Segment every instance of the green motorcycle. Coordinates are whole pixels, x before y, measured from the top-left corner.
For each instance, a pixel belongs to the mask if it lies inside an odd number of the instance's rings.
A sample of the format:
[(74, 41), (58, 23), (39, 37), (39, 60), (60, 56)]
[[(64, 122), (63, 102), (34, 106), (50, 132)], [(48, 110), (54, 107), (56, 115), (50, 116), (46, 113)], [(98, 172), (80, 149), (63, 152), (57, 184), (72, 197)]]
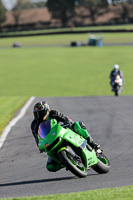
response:
[(87, 144), (87, 140), (71, 130), (68, 126), (69, 125), (62, 125), (58, 123), (56, 119), (50, 119), (52, 120), (42, 122), (39, 126), (38, 135), (39, 143), (38, 145), (40, 150), (44, 152), (55, 161), (60, 164), (75, 175), (80, 178), (88, 176), (88, 172), (91, 168), (100, 174), (109, 172), (110, 168), (110, 162), (100, 149), (95, 152), (95, 150), (91, 148), (91, 146)]

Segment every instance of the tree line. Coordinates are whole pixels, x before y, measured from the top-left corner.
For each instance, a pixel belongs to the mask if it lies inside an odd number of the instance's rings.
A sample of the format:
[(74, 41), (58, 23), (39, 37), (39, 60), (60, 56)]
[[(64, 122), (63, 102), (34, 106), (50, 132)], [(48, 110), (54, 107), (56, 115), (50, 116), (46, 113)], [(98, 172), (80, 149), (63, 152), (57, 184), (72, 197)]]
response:
[[(31, 0), (17, 0), (16, 4), (12, 10), (12, 14), (14, 18), (15, 22), (15, 24), (18, 24), (21, 15), (21, 11), (25, 9), (29, 9), (46, 7), (49, 11), (51, 15), (52, 18), (60, 20), (61, 23), (64, 28), (70, 20), (74, 17), (76, 16), (80, 17), (81, 13), (77, 12), (78, 8), (83, 8), (88, 11), (87, 14), (82, 15), (84, 21), (85, 18), (90, 18), (90, 19), (94, 25), (95, 22), (97, 17), (101, 16), (102, 15), (106, 12), (108, 12), (109, 2), (108, 0), (48, 0), (45, 2), (32, 3)], [(126, 3), (131, 4), (132, 2), (133, 4), (133, 0), (127, 0), (126, 2), (122, 0), (113, 0), (111, 1), (114, 6), (118, 4), (120, 4), (122, 8), (121, 18), (123, 19), (128, 16), (130, 11)], [(6, 10), (3, 5), (1, 0), (0, 1), (0, 24), (6, 21)], [(106, 8), (107, 9), (102, 9), (102, 8)]]

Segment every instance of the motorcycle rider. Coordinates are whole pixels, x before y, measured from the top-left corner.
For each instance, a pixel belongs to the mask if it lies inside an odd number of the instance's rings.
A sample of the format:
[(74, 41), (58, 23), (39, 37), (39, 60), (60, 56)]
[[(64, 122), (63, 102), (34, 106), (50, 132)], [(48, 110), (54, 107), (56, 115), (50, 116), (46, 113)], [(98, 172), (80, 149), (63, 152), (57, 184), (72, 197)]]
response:
[[(51, 119), (56, 119), (58, 123), (59, 122), (63, 122), (63, 124), (69, 124), (69, 128), (70, 128), (75, 132), (80, 135), (87, 140), (87, 142), (92, 148), (96, 150), (100, 149), (100, 145), (94, 142), (92, 138), (88, 132), (85, 125), (84, 126), (83, 122), (73, 122), (70, 118), (55, 110), (50, 110), (50, 108), (47, 102), (45, 101), (41, 101), (35, 104), (33, 109), (34, 119), (31, 124), (31, 127), (32, 133), (35, 139), (37, 145), (37, 147), (39, 142), (38, 137), (38, 128), (40, 123), (44, 121), (47, 121)], [(46, 167), (48, 171), (57, 171), (57, 170), (61, 169), (61, 165), (59, 164), (51, 158), (49, 156)]]
[(116, 76), (116, 75), (120, 75), (121, 79), (122, 78), (124, 84), (123, 74), (122, 71), (119, 70), (119, 66), (120, 65), (116, 64), (114, 66), (113, 64), (113, 69), (110, 73), (110, 77), (109, 75), (110, 79), (110, 84), (112, 88), (112, 92), (113, 90), (113, 82)]

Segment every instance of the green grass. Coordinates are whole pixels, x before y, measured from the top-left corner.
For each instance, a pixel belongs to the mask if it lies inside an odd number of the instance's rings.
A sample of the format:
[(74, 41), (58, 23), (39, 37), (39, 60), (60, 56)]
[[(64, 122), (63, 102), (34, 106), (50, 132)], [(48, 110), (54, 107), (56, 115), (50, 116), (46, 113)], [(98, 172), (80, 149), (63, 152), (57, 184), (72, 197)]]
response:
[[(22, 45), (22, 47), (33, 46), (42, 46), (47, 45), (51, 46), (56, 45), (70, 45), (71, 41), (77, 41), (87, 43), (89, 39), (90, 33), (85, 33), (83, 34), (75, 34), (55, 35), (47, 36), (49, 35), (43, 36), (37, 36), (27, 37), (9, 38), (0, 38), (0, 48), (5, 47), (12, 47), (13, 43), (16, 41), (20, 42)], [(99, 33), (101, 34), (96, 34), (95, 33), (96, 37), (102, 36), (103, 38), (103, 42), (104, 44), (111, 43), (133, 43), (133, 33)]]
[(99, 47), (83, 47), (73, 48), (69, 47), (67, 48), (63, 47), (57, 48), (32, 48), (10, 49), (3, 49), (0, 53), (0, 86), (1, 96), (69, 96), (91, 96), (89, 95), (97, 96), (112, 95), (110, 90), (109, 79), (109, 74), (112, 69), (113, 64), (118, 63), (121, 69), (124, 73), (124, 75), (126, 82), (122, 95), (133, 95), (132, 85), (133, 87), (133, 78), (132, 80), (133, 69), (132, 65), (133, 61), (133, 48), (130, 46), (123, 47), (119, 46), (115, 47), (105, 47), (105, 46), (101, 48)]
[(22, 107), (24, 103), (27, 99), (28, 97), (12, 96), (0, 96), (0, 133), (1, 133), (10, 120), (13, 118), (14, 114), (18, 109)]
[[(82, 192), (71, 193), (63, 194), (50, 195), (38, 196), (29, 197), (19, 198), (10, 198), (10, 200), (44, 200), (78, 200), (88, 200), (86, 199), (95, 200), (128, 200), (132, 200), (133, 198), (133, 186), (126, 186), (128, 187), (114, 188), (100, 189), (88, 191)], [(5, 198), (4, 200), (6, 200)]]

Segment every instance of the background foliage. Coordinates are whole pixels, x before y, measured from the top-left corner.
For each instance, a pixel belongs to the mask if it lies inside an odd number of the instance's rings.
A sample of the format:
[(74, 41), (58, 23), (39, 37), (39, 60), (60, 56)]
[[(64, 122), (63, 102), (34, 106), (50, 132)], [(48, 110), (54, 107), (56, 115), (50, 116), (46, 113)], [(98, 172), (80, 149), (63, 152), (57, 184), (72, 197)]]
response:
[(6, 14), (5, 16), (6, 10), (3, 5), (1, 1), (1, 0), (0, 1), (0, 26), (2, 22), (3, 23), (6, 19)]

